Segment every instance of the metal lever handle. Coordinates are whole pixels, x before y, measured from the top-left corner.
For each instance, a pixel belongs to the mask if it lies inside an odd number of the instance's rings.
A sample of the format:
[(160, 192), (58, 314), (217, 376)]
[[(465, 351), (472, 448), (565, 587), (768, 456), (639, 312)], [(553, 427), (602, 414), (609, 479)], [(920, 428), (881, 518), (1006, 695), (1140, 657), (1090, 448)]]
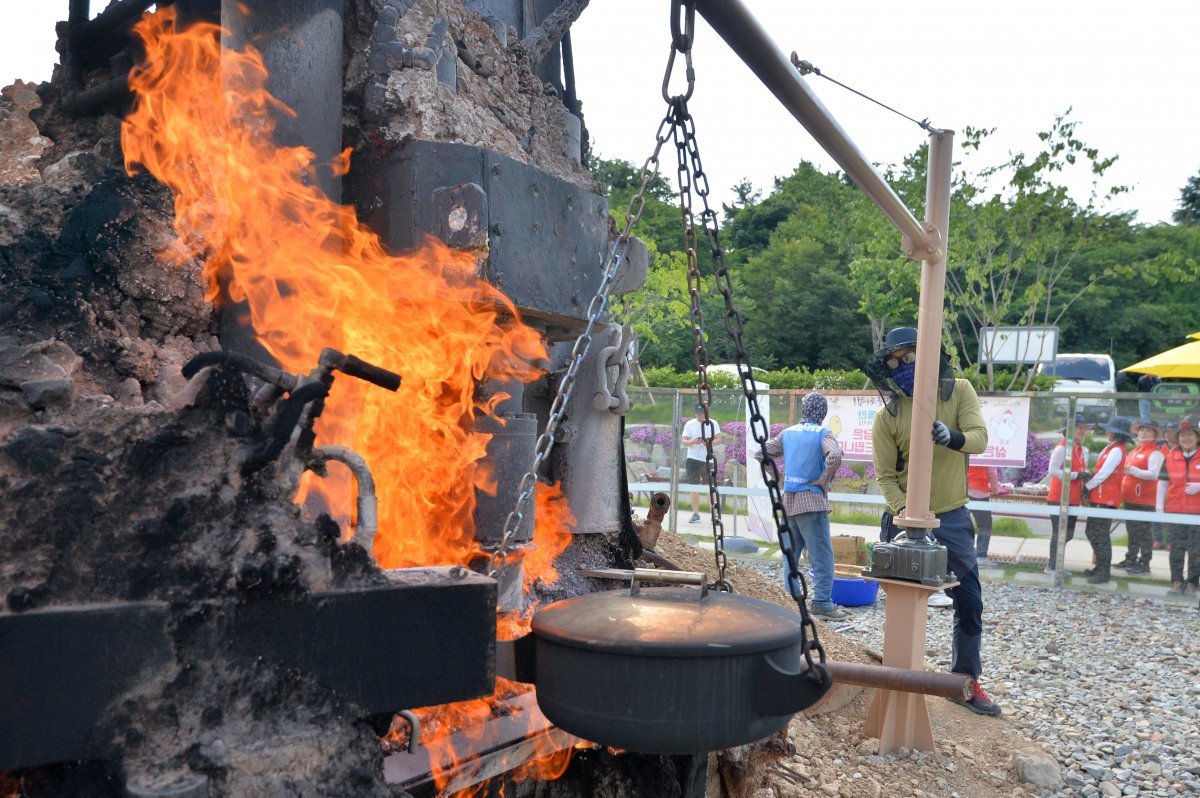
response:
[(401, 379), (400, 375), (378, 366), (369, 363), (353, 355), (345, 355), (344, 361), (339, 365), (339, 369), (345, 374), (371, 383), (390, 391), (397, 391), (401, 384)]
[(630, 588), (630, 595), (639, 595), (641, 583), (654, 583), (676, 585), (692, 585), (701, 587), (701, 598), (705, 597), (708, 591), (707, 574), (700, 572), (672, 571), (648, 568), (635, 568), (632, 574)]

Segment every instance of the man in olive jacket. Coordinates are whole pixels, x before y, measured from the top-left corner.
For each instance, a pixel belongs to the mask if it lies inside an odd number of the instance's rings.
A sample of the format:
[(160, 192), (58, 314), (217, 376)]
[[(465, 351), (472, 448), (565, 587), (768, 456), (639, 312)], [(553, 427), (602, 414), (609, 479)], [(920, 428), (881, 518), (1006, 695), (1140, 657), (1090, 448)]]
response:
[[(939, 372), (937, 404), (932, 434), (934, 444), (929, 508), (941, 523), (932, 532), (937, 541), (948, 549), (948, 564), (960, 585), (946, 591), (953, 601), (954, 615), (951, 671), (970, 675), (977, 681), (971, 699), (958, 702), (980, 715), (999, 715), (1001, 710), (977, 684), (981, 674), (982, 595), (975, 552), (975, 527), (966, 508), (968, 455), (981, 453), (986, 449), (988, 437), (977, 394), (968, 380), (954, 378), (947, 356), (943, 352)], [(877, 483), (888, 506), (881, 523), (881, 539), (888, 542), (900, 532), (893, 520), (907, 504), (906, 496), (915, 368), (916, 329), (899, 327), (888, 333), (883, 346), (863, 368), (880, 392), (885, 406), (874, 417), (872, 436), (874, 466)]]

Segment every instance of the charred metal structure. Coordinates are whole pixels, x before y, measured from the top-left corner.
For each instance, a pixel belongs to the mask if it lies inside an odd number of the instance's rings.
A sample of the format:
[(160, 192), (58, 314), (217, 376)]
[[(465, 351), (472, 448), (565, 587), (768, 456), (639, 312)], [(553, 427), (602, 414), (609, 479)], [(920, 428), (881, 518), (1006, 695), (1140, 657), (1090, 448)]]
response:
[[(529, 512), (518, 535), (511, 567), (496, 580), (457, 566), (380, 572), (371, 561), (362, 495), (370, 472), (355, 471), (360, 487), (359, 539), (338, 545), (326, 519), (311, 531), (263, 522), (254, 550), (238, 549), (239, 525), (256, 514), (243, 506), (224, 524), (189, 504), (154, 509), (155, 483), (166, 493), (183, 490), (184, 452), (193, 442), (256, 485), (295, 429), (308, 436), (311, 457), (351, 460), (350, 455), (312, 448), (311, 427), (331, 378), (281, 376), (233, 305), (221, 309), (216, 327), (223, 352), (200, 354), (185, 369), (183, 420), (147, 429), (160, 460), (144, 486), (145, 440), (115, 444), (103, 472), (143, 494), (127, 505), (139, 534), (115, 545), (129, 562), (188, 526), (187, 514), (221, 536), (205, 568), (186, 574), (165, 568), (162, 578), (117, 575), (111, 588), (66, 589), (63, 579), (0, 585), (8, 598), (0, 619), (0, 771), (84, 760), (105, 760), (105, 788), (132, 795), (185, 796), (223, 793), (222, 766), (203, 727), (220, 728), (220, 709), (203, 710), (187, 764), (171, 762), (172, 779), (123, 761), (138, 733), (132, 697), (160, 675), (176, 694), (181, 672), (250, 668), (264, 684), (252, 702), (266, 703), (279, 675), (314, 695), (314, 702), (383, 730), (397, 712), (491, 694), (495, 680), (496, 609), (520, 602), (520, 548), (532, 538), (534, 518)], [(311, 0), (244, 4), (230, 0), (175, 0), (181, 18), (220, 22), (229, 48), (251, 43), (263, 54), (273, 94), (297, 113), (279, 120), (277, 143), (308, 146), (325, 165), (348, 143), (357, 148), (351, 172), (340, 178), (327, 168), (316, 177), (331, 199), (352, 203), (388, 246), (402, 251), (433, 235), (454, 248), (477, 252), (480, 276), (504, 291), (553, 352), (548, 378), (532, 385), (480, 383), (479, 395), (509, 394), (480, 428), (494, 434), (487, 455), (500, 481), (495, 495), (479, 493), (474, 527), (484, 548), (495, 546), (546, 417), (569, 346), (584, 325), (611, 241), (607, 204), (580, 165), (584, 136), (571, 73), (568, 27), (587, 3), (576, 0), (435, 0)], [(620, 442), (631, 334), (601, 320), (547, 476), (561, 482), (579, 522), (577, 531), (600, 542), (582, 544), (592, 566), (611, 564), (604, 536), (634, 535), (622, 496)], [(456, 96), (461, 72), (487, 75), (489, 60), (470, 46), (463, 25), (489, 31), (497, 51), (527, 59), (554, 128), (503, 152), (459, 141), (375, 134), (391, 117), (388, 80), (404, 69)], [(129, 28), (152, 2), (116, 0), (93, 18), (87, 0), (72, 0), (59, 30), (62, 66), (53, 85), (43, 85), (44, 124), (75, 125), (85, 132), (111, 125), (129, 106), (129, 69), (143, 56)], [(76, 432), (19, 426), (0, 448), (31, 490), (67, 458), (99, 458)], [(644, 249), (635, 249), (613, 294), (639, 288), (648, 267)], [(429, 779), (427, 766), (388, 766), (389, 779), (419, 784)], [(339, 355), (342, 371), (388, 387), (368, 365)], [(172, 701), (168, 727), (183, 735), (189, 710)], [(280, 507), (287, 491), (259, 483), (263, 506)], [(97, 508), (105, 505), (99, 467), (85, 477)], [(229, 435), (229, 444), (198, 443), (205, 425)], [(205, 589), (178, 592), (171, 578), (203, 581)], [(539, 167), (539, 151), (557, 148), (551, 172)], [(41, 782), (46, 793), (70, 789), (52, 778)], [(418, 41), (404, 20), (420, 13)], [(495, 116), (513, 128), (512, 115), (497, 105)], [(568, 591), (595, 589), (578, 577)], [(317, 553), (289, 547), (290, 535)], [(77, 525), (66, 536), (89, 534)]]

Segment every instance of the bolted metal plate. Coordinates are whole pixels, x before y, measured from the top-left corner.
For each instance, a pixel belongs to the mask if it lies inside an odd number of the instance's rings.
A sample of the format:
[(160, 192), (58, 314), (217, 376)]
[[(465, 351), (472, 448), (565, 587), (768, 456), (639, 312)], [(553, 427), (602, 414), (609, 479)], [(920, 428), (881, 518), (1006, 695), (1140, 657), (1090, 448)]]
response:
[(454, 247), (488, 248), (481, 276), (504, 291), (526, 315), (569, 329), (578, 328), (603, 275), (602, 268), (609, 247), (607, 199), (550, 176), (533, 167), (482, 148), (465, 145), (412, 140), (387, 153), (365, 151), (354, 163), (346, 180), (347, 195), (355, 202), (361, 217), (394, 252), (416, 248), (427, 233)]

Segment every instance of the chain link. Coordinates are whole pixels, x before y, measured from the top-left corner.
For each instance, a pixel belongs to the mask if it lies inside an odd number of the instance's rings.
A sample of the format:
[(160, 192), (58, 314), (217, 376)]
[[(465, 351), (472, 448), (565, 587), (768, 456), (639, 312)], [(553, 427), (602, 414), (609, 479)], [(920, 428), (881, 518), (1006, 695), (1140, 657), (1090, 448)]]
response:
[(697, 261), (697, 234), (692, 205), (693, 186), (686, 129), (679, 121), (686, 112), (685, 100), (676, 97), (671, 105), (672, 136), (677, 152), (677, 177), (684, 249), (687, 263), (687, 278), (694, 345), (693, 354), (697, 377), (697, 402), (701, 417), (701, 434), (705, 447), (705, 471), (707, 478), (711, 521), (714, 534), (714, 553), (718, 575), (712, 589), (733, 593), (733, 588), (726, 575), (727, 557), (724, 547), (724, 531), (717, 480), (716, 458), (713, 449), (715, 427), (710, 415), (712, 392), (708, 377), (709, 357), (706, 344), (701, 300), (703, 284)]
[(580, 366), (591, 344), (593, 329), (607, 310), (609, 291), (625, 261), (630, 244), (631, 230), (644, 212), (646, 190), (659, 175), (661, 149), (671, 136), (672, 121), (670, 113), (661, 121), (655, 136), (655, 148), (642, 166), (640, 187), (628, 204), (626, 222), (622, 231), (614, 243), (606, 260), (600, 285), (587, 310), (588, 322), (574, 344), (567, 369), (560, 382), (550, 409), (546, 426), (536, 443), (532, 464), (519, 483), (518, 494), (514, 509), (506, 517), (500, 541), (490, 560), (488, 576), (496, 578), (507, 562), (507, 554), (535, 491), (539, 472), (548, 459), (556, 439), (558, 428), (565, 414)]
[[(691, 203), (692, 191), (701, 199), (700, 223), (710, 247), (718, 288), (724, 299), (726, 328), (735, 346), (735, 359), (748, 409), (748, 435), (759, 445), (763, 477), (770, 497), (773, 518), (785, 564), (790, 592), (796, 599), (801, 620), (801, 652), (814, 679), (823, 680), (823, 669), (813, 668), (812, 652), (816, 652), (821, 663), (825, 663), (825, 652), (819, 640), (816, 625), (807, 608), (808, 586), (799, 569), (783, 504), (778, 469), (766, 450), (769, 428), (758, 404), (758, 395), (749, 356), (744, 346), (742, 315), (734, 307), (733, 287), (724, 251), (719, 240), (717, 217), (708, 202), (709, 186), (696, 141), (694, 120), (686, 108), (686, 98), (676, 97), (672, 104), (674, 130), (672, 135), (679, 153), (680, 192), (695, 344), (699, 404), (703, 405), (704, 424), (708, 424), (708, 409), (711, 402), (711, 390), (707, 381), (708, 353), (705, 345), (699, 295), (700, 276), (696, 261), (694, 219)], [(716, 474), (710, 433), (705, 435), (715, 546), (719, 574), (718, 587), (725, 581), (725, 557), (719, 504), (716, 500)]]

